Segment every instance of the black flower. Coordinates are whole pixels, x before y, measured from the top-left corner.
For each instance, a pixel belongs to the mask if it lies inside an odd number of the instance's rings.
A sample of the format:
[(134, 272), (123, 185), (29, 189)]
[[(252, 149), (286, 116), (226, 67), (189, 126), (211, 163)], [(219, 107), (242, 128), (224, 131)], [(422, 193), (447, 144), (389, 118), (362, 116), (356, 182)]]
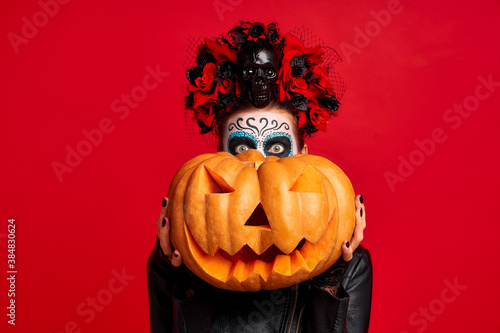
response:
[(228, 61), (224, 61), (219, 64), (217, 68), (217, 76), (224, 79), (233, 79), (235, 74), (236, 74), (236, 68), (234, 64)]
[(263, 26), (259, 24), (253, 24), (249, 29), (249, 35), (253, 38), (258, 38), (263, 34), (265, 30)]

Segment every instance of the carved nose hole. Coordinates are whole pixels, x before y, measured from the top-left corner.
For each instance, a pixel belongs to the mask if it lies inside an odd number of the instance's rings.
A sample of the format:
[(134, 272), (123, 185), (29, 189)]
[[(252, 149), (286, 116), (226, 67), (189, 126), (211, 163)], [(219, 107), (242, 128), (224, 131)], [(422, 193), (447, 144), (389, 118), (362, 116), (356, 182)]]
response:
[(249, 226), (265, 228), (270, 229), (269, 221), (268, 220), (264, 210), (261, 204), (259, 204), (245, 224), (245, 226)]

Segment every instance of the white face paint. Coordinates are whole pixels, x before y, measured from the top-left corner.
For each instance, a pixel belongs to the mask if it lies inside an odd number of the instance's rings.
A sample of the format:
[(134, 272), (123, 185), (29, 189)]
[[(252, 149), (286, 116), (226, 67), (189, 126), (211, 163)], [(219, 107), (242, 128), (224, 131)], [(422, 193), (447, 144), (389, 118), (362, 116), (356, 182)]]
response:
[(256, 149), (265, 156), (276, 156), (281, 158), (291, 156), (299, 153), (297, 146), (297, 139), (294, 132), (294, 123), (286, 113), (259, 110), (238, 113), (229, 117), (224, 126), (223, 131), (222, 150), (229, 152), (234, 155), (245, 152), (250, 149)]

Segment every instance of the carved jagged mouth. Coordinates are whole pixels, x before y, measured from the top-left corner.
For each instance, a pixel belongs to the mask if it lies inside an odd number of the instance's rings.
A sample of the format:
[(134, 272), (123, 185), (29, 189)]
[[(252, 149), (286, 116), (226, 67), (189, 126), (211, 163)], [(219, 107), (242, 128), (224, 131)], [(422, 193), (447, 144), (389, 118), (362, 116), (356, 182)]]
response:
[[(260, 255), (256, 254), (248, 245), (246, 245), (235, 254), (231, 256), (225, 251), (221, 249), (218, 250), (218, 253), (225, 259), (232, 262), (236, 262), (240, 260), (246, 263), (254, 261), (259, 260), (269, 263), (273, 262), (278, 255), (286, 255), (274, 245), (270, 247)], [(306, 240), (302, 239), (297, 246), (292, 252), (296, 250), (300, 250), (304, 244)]]
[(255, 274), (261, 277), (263, 281), (267, 281), (272, 274), (279, 276), (291, 276), (302, 270), (310, 272), (315, 268), (322, 257), (324, 257), (324, 253), (335, 241), (331, 232), (326, 232), (317, 243), (312, 243), (303, 238), (292, 252), (287, 256), (274, 245), (270, 245), (272, 246), (259, 256), (246, 245), (232, 256), (219, 248), (212, 257), (203, 251), (194, 239), (187, 225), (184, 225), (184, 230), (193, 256), (202, 268), (201, 270), (212, 278), (224, 283), (233, 278), (240, 282), (245, 281)]

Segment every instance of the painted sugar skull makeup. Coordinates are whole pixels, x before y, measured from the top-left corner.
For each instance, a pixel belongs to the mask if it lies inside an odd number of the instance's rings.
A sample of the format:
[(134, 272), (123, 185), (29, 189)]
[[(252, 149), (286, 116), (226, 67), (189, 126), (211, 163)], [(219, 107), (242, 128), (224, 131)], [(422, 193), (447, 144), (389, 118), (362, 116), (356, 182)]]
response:
[(243, 112), (237, 113), (228, 118), (223, 127), (222, 150), (227, 151), (234, 155), (248, 151), (250, 149), (256, 149), (265, 156), (275, 156), (282, 158), (294, 155), (300, 153), (297, 145), (298, 141), (294, 129), (295, 124), (291, 116), (284, 112), (273, 112), (273, 110), (257, 110), (249, 112)]

